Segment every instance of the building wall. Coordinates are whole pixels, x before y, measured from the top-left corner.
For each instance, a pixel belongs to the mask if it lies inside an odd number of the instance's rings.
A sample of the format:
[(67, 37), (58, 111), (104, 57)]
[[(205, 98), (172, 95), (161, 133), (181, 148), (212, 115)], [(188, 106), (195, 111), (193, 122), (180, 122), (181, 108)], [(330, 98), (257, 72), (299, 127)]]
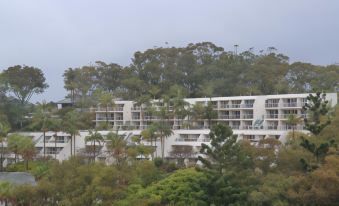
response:
[[(249, 96), (227, 97), (203, 98), (190, 98), (184, 100), (192, 105), (201, 102), (206, 105), (208, 101), (214, 102), (216, 111), (218, 112), (218, 118), (213, 120), (214, 123), (220, 122), (228, 124), (233, 128), (233, 132), (240, 139), (248, 139), (255, 143), (263, 138), (269, 137), (275, 137), (284, 143), (286, 134), (290, 131), (291, 128), (286, 127), (285, 121), (286, 117), (285, 113), (289, 111), (295, 111), (298, 116), (302, 116), (303, 99), (310, 94), (285, 94), (283, 95)], [(141, 131), (154, 120), (150, 120), (148, 115), (131, 101), (115, 101), (116, 108), (109, 108), (109, 121), (112, 125), (112, 131), (116, 132), (118, 130), (119, 135), (123, 135), (128, 140), (135, 135), (140, 135)], [(183, 128), (177, 129), (173, 129), (173, 134), (165, 139), (165, 156), (170, 158), (170, 152), (173, 146), (179, 146), (188, 145), (193, 147), (194, 151), (199, 151), (201, 143), (209, 144), (208, 137), (210, 130), (206, 128), (208, 122), (204, 119), (204, 124), (202, 128), (189, 129)], [(55, 157), (56, 150), (56, 158), (61, 161), (70, 158), (70, 135), (62, 132), (57, 132), (57, 151), (55, 148), (54, 132), (46, 132), (46, 151), (51, 157)], [(80, 131), (80, 134), (76, 137), (75, 146), (78, 154), (92, 143), (85, 141), (85, 137), (89, 135), (89, 131)], [(38, 150), (38, 155), (43, 156), (43, 136), (42, 132), (31, 132), (22, 134), (32, 137)], [(105, 121), (105, 108), (98, 106), (99, 107), (90, 109), (96, 113), (96, 119), (94, 121), (98, 124)], [(328, 93), (325, 98), (329, 100), (332, 106), (337, 104), (337, 93)], [(157, 146), (156, 155), (161, 157), (160, 141), (157, 141)], [(298, 125), (296, 129), (304, 132), (302, 125)], [(244, 119), (244, 115), (253, 112), (253, 118), (250, 114)], [(100, 131), (104, 136), (110, 131)], [(104, 145), (101, 154), (106, 154)], [(254, 100), (252, 108), (251, 103), (247, 104), (250, 100)], [(238, 105), (232, 104), (232, 101), (241, 103)], [(271, 103), (271, 99), (278, 99), (273, 101), (279, 103)], [(269, 113), (273, 110), (279, 113)], [(240, 123), (239, 127), (236, 126), (239, 121)], [(142, 142), (146, 145), (150, 142)], [(225, 107), (225, 102), (229, 103)], [(238, 117), (235, 113), (240, 113)], [(271, 126), (276, 124), (278, 127)], [(228, 117), (225, 115), (228, 111)], [(246, 126), (248, 122), (252, 123)], [(256, 125), (259, 122), (263, 123)]]

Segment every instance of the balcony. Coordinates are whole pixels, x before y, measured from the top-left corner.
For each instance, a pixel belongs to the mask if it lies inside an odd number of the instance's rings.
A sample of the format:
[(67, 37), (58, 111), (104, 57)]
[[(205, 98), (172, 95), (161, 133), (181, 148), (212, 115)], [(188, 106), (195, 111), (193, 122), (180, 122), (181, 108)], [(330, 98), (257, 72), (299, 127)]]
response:
[(278, 125), (268, 125), (267, 128), (267, 130), (278, 130)]
[(275, 108), (279, 107), (279, 103), (266, 103), (265, 106), (267, 108)]
[(110, 112), (114, 111), (112, 112), (119, 111), (123, 111), (123, 107), (106, 107), (108, 108), (104, 107), (98, 107), (94, 108), (90, 108), (90, 111), (95, 112), (106, 112), (106, 109), (109, 113)]
[(220, 107), (220, 109), (225, 109), (229, 108), (229, 105), (227, 104), (221, 104)]
[(144, 116), (144, 120), (160, 120), (160, 118), (159, 117), (149, 116)]
[[(97, 121), (104, 120), (106, 121), (106, 117), (97, 117), (96, 119)], [(114, 120), (114, 118), (112, 117), (108, 117), (107, 120), (110, 121)]]
[(229, 108), (240, 108), (241, 106), (241, 104), (233, 104), (229, 105)]
[(240, 115), (221, 115), (220, 114), (219, 119), (240, 119)]
[(253, 108), (253, 104), (241, 104), (241, 108)]
[(278, 119), (279, 117), (279, 115), (277, 114), (268, 114), (264, 117), (266, 117), (266, 119)]
[(253, 119), (253, 114), (244, 114), (243, 116), (242, 114), (242, 119)]
[(141, 111), (141, 107), (139, 106), (135, 106), (131, 108), (131, 111)]
[(240, 125), (231, 125), (230, 128), (233, 129), (238, 129), (236, 130), (240, 129)]
[(283, 107), (301, 107), (300, 104), (299, 106), (297, 102), (292, 102), (290, 103), (283, 103)]
[(198, 138), (176, 138), (175, 141), (178, 142), (197, 142), (198, 140)]

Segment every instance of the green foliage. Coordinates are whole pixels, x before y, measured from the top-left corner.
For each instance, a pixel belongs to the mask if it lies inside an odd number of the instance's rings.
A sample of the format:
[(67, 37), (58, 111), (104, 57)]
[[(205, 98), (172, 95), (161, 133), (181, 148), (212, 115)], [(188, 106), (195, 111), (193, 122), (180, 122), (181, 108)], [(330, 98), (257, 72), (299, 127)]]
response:
[(206, 187), (207, 177), (201, 172), (196, 171), (193, 169), (187, 169), (183, 170), (179, 170), (169, 176), (165, 179), (158, 182), (150, 186), (145, 188), (134, 186), (130, 189), (129, 194), (125, 200), (120, 201), (117, 205), (139, 205), (137, 206), (146, 205), (175, 205), (182, 206), (186, 205), (199, 206), (207, 205), (207, 196), (203, 189)]
[[(321, 94), (320, 92), (317, 92), (316, 95), (311, 94), (307, 97), (307, 101), (308, 101), (303, 108), (303, 109), (307, 111), (311, 117), (310, 119), (306, 118), (305, 119), (305, 127), (311, 132), (316, 135), (318, 135), (325, 127), (329, 125), (331, 121), (330, 120), (328, 116), (329, 108), (328, 102), (329, 101), (325, 100), (326, 95), (325, 93)], [(327, 115), (327, 120), (324, 120), (324, 116), (326, 118)]]
[(43, 92), (48, 86), (45, 82), (45, 78), (42, 71), (39, 69), (34, 67), (24, 66), (17, 65), (17, 66), (10, 67), (6, 70), (2, 71), (6, 82), (10, 91), (20, 100), (21, 104), (27, 103), (29, 101), (33, 94), (38, 94)]

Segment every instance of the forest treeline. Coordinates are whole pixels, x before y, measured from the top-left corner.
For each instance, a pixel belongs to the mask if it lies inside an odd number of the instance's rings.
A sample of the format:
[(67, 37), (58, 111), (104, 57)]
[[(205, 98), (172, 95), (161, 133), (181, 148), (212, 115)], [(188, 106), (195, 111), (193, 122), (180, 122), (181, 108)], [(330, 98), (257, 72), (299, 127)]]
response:
[[(180, 97), (204, 97), (250, 95), (263, 95), (289, 93), (299, 93), (320, 91), (329, 92), (337, 92), (339, 87), (339, 65), (319, 66), (301, 62), (289, 63), (289, 58), (272, 47), (255, 54), (252, 49), (236, 54), (209, 42), (190, 44), (185, 47), (157, 48), (149, 49), (143, 52), (135, 52), (130, 65), (124, 67), (118, 64), (99, 61), (92, 65), (66, 69), (63, 75), (64, 79), (64, 87), (68, 92), (68, 97), (75, 103), (76, 107), (83, 108), (96, 105), (98, 101), (98, 93), (108, 93), (115, 99), (133, 100), (137, 102), (146, 102), (156, 98), (171, 98), (180, 90)], [(33, 95), (43, 93), (48, 86), (42, 70), (33, 66), (17, 65), (5, 68), (0, 74), (0, 118), (5, 117), (10, 123), (12, 129), (21, 129), (28, 125), (27, 119), (23, 118), (34, 111), (34, 105), (28, 103)]]
[(151, 98), (159, 98), (169, 93), (173, 84), (183, 89), (186, 97), (257, 95), (263, 95), (289, 93), (300, 93), (316, 91), (335, 92), (339, 86), (339, 65), (319, 66), (313, 65), (309, 63), (297, 62), (290, 64), (288, 57), (277, 52), (275, 48), (271, 47), (257, 54), (249, 50), (238, 54), (226, 51), (221, 47), (209, 42), (203, 42), (189, 45), (181, 48), (157, 48), (149, 49), (143, 52), (135, 52), (130, 65), (125, 67), (114, 63), (109, 64), (98, 60), (94, 65), (67, 69), (64, 74), (65, 88), (75, 96), (84, 97), (91, 94), (98, 88), (113, 93), (115, 97), (132, 101), (146, 95)]

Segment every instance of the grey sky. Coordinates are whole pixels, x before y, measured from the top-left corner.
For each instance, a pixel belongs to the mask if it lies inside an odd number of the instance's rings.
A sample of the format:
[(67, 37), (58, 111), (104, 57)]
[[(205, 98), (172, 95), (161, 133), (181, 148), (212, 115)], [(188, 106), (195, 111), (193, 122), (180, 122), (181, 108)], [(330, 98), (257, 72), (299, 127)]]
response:
[(89, 64), (98, 60), (128, 65), (134, 52), (157, 46), (165, 46), (165, 42), (169, 42), (169, 46), (183, 46), (192, 42), (210, 41), (231, 51), (234, 44), (239, 44), (241, 51), (253, 47), (258, 50), (272, 46), (276, 47), (279, 51), (288, 55), (292, 61), (304, 61), (324, 65), (339, 62), (339, 1), (335, 0), (240, 0), (143, 0), (124, 0), (118, 1), (106, 0), (0, 0), (0, 70), (16, 64), (22, 64), (39, 67), (44, 71), (50, 88), (42, 95), (33, 97), (33, 101), (46, 100), (58, 100), (64, 97), (66, 93), (63, 87), (63, 80), (62, 75), (65, 69)]

